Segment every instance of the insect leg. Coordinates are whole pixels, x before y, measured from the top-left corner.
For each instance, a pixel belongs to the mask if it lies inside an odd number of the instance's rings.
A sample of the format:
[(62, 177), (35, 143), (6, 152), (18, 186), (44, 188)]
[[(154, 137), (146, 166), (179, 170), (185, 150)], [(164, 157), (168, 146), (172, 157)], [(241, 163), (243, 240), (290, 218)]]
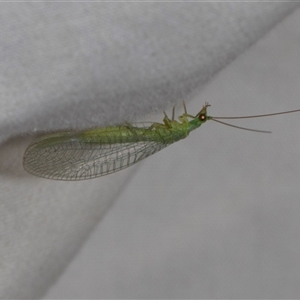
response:
[(175, 115), (175, 107), (174, 105), (172, 112), (172, 121), (174, 121)]
[[(151, 131), (152, 129), (167, 128), (165, 127), (170, 128), (172, 128), (171, 122), (176, 122), (178, 121), (174, 121), (170, 119), (169, 118), (166, 113), (164, 110), (164, 112), (165, 118), (164, 116), (163, 123), (165, 124), (157, 123), (153, 123), (150, 127), (149, 126), (145, 132), (147, 132), (149, 130)], [(175, 108), (174, 106), (174, 108), (173, 111)], [(172, 117), (173, 119), (173, 114)]]
[(190, 118), (194, 118), (196, 117), (189, 114), (185, 113), (183, 115), (179, 116), (178, 117), (179, 121), (181, 121), (183, 123), (187, 123), (188, 121), (188, 117)]
[(163, 111), (164, 114), (166, 119), (170, 120), (165, 111)]
[[(163, 122), (166, 127), (171, 128), (172, 127), (171, 124), (172, 120), (170, 119), (169, 118), (165, 112), (164, 110), (164, 112), (165, 118), (164, 116)], [(173, 116), (172, 117), (173, 119)]]
[(187, 110), (186, 105), (184, 99), (183, 101), (184, 113), (187, 114)]
[[(193, 116), (187, 113), (187, 110), (186, 105), (184, 100), (183, 100), (184, 114), (182, 116), (190, 117), (191, 118), (195, 118), (195, 116)], [(177, 118), (182, 121), (181, 119), (181, 115), (180, 117)]]

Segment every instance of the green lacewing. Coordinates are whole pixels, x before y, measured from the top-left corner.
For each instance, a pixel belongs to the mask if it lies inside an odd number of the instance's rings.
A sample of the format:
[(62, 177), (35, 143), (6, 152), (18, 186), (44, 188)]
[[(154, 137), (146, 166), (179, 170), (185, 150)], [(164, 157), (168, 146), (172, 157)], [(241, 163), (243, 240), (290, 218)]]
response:
[(208, 120), (212, 120), (216, 122), (237, 128), (257, 132), (270, 133), (269, 131), (265, 131), (246, 128), (229, 124), (218, 119), (236, 119), (253, 118), (271, 116), (296, 112), (300, 112), (300, 109), (276, 113), (260, 115), (236, 117), (212, 117), (207, 115), (207, 109), (210, 105), (206, 103), (197, 115), (194, 116), (187, 113), (185, 104), (183, 103), (184, 109), (184, 113), (178, 117), (178, 121), (174, 119), (175, 111), (174, 107), (171, 120), (164, 111), (163, 123), (152, 123), (150, 126), (142, 123), (134, 124), (126, 123), (121, 125), (90, 129), (82, 131), (64, 131), (46, 134), (28, 146), (25, 152), (23, 160), (24, 169), (28, 172), (34, 175), (50, 179), (72, 181), (91, 179), (117, 172), (130, 166), (161, 150), (175, 142), (187, 137), (191, 131), (199, 127)]

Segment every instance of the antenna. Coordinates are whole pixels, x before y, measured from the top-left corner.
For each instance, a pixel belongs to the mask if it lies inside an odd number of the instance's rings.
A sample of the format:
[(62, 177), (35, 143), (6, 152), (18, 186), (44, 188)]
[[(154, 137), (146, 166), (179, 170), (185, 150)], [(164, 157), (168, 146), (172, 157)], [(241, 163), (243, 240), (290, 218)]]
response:
[(216, 118), (211, 117), (211, 121), (212, 120), (216, 122), (220, 123), (227, 126), (233, 127), (239, 129), (255, 132), (264, 133), (271, 133), (271, 131), (258, 130), (254, 129), (247, 128), (234, 125), (230, 124), (217, 120), (214, 119)]
[(297, 112), (300, 112), (300, 109), (295, 109), (297, 110), (293, 110), (275, 113), (268, 114), (254, 115), (249, 116), (231, 117), (210, 117), (210, 119), (216, 122), (232, 127), (244, 130), (262, 133), (271, 133), (271, 131), (258, 130), (254, 129), (247, 128), (234, 125), (219, 121), (221, 119), (231, 119), (229, 120), (238, 119), (256, 118), (263, 117), (275, 116), (278, 115), (285, 114)]
[(282, 112), (268, 114), (256, 115), (247, 116), (233, 117), (213, 117), (213, 119), (239, 119), (254, 118), (265, 117), (278, 115), (292, 113), (296, 112), (300, 112), (300, 109), (296, 109), (298, 110), (293, 110)]

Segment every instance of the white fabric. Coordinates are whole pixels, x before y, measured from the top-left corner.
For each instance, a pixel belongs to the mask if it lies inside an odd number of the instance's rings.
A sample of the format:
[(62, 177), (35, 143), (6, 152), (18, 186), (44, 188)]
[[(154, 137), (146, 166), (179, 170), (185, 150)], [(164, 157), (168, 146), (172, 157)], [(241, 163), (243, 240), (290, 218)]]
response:
[[(2, 3), (0, 13), (1, 114), (0, 123), (1, 148), (0, 255), (0, 298), (28, 298), (41, 297), (52, 283), (57, 280), (45, 298), (126, 298), (215, 297), (230, 298), (281, 297), (290, 298), (299, 296), (299, 201), (299, 146), (297, 129), (299, 117), (290, 115), (278, 118), (251, 121), (249, 126), (273, 130), (273, 135), (268, 136), (239, 131), (209, 122), (187, 139), (174, 145), (133, 168), (102, 178), (84, 182), (57, 182), (33, 177), (22, 170), (22, 156), (27, 144), (35, 138), (25, 133), (67, 128), (84, 128), (131, 120), (154, 110), (160, 111), (185, 99), (192, 114), (198, 112), (205, 101), (211, 102), (210, 115), (240, 115), (299, 108), (299, 76), (299, 11), (294, 13), (245, 54), (224, 70), (200, 93), (200, 88), (220, 70), (297, 7), (297, 3), (15, 3)], [(81, 251), (77, 252), (97, 223), (97, 229)], [(66, 272), (59, 276), (72, 259)]]

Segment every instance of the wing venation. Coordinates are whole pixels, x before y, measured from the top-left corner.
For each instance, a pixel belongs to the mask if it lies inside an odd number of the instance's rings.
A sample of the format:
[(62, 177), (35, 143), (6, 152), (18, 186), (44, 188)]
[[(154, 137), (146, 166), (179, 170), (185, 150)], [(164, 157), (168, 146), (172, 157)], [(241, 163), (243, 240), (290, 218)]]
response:
[(55, 143), (44, 146), (39, 146), (39, 140), (30, 146), (26, 151), (24, 157), (24, 168), (30, 173), (36, 176), (59, 180), (85, 180), (110, 174), (126, 168), (159, 151), (170, 144), (160, 141), (138, 141), (134, 143), (125, 143), (103, 144), (91, 142), (81, 141), (75, 138), (71, 138), (63, 143)]

